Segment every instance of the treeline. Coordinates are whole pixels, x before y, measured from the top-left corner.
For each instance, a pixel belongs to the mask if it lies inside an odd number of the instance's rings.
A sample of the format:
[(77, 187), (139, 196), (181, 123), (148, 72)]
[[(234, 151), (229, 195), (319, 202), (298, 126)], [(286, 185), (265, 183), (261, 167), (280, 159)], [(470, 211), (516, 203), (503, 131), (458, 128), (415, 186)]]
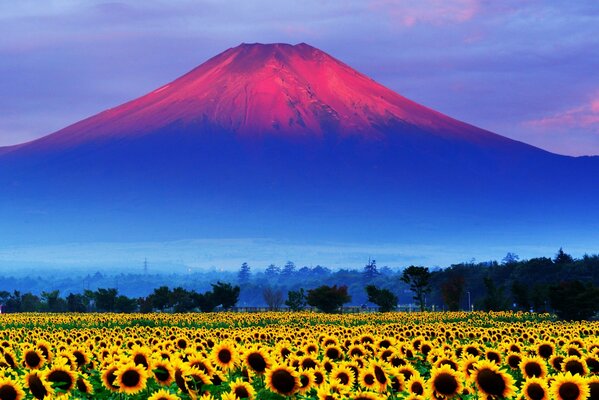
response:
[[(80, 292), (72, 291), (62, 299), (58, 290), (42, 291), (39, 295), (17, 291), (0, 291), (0, 302), (8, 312), (29, 311), (106, 311), (125, 312), (211, 310), (223, 303), (223, 299), (218, 299), (218, 285), (228, 285), (237, 291), (235, 305), (242, 307), (293, 308), (294, 297), (305, 302), (308, 293), (326, 284), (330, 288), (343, 288), (347, 296), (345, 304), (358, 307), (380, 307), (381, 298), (386, 298), (387, 303), (411, 304), (419, 308), (431, 310), (516, 310), (542, 312), (554, 312), (568, 319), (588, 318), (597, 311), (599, 278), (599, 255), (586, 255), (577, 260), (561, 249), (553, 257), (543, 257), (521, 260), (516, 254), (508, 253), (502, 261), (473, 262), (454, 264), (444, 269), (413, 266), (401, 269), (377, 266), (376, 261), (371, 260), (361, 269), (342, 269), (334, 271), (322, 266), (298, 268), (291, 260), (282, 266), (270, 265), (264, 269), (255, 270), (245, 262), (237, 271), (218, 272), (219, 279), (232, 284), (209, 284), (214, 274), (206, 272), (190, 274), (185, 276), (134, 274), (118, 276), (119, 287), (124, 291), (133, 287), (142, 295), (128, 296), (117, 289), (91, 288)], [(88, 287), (90, 283), (101, 284), (117, 280), (98, 274), (86, 277)], [(368, 291), (366, 287), (372, 287), (379, 291), (377, 296)], [(164, 281), (175, 282), (165, 286)], [(4, 288), (0, 277), (0, 289)]]

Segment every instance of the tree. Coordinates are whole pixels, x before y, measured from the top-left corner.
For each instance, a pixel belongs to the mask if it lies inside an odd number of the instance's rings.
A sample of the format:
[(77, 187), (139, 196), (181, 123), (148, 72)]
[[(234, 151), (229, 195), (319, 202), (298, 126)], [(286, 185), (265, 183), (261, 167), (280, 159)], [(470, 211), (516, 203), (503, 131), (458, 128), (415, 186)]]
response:
[(154, 289), (153, 293), (149, 296), (152, 306), (156, 309), (162, 311), (171, 306), (171, 293), (170, 289), (166, 286), (162, 286)]
[(132, 299), (128, 297), (123, 295), (119, 295), (114, 302), (114, 311), (121, 313), (131, 313), (137, 310), (138, 303), (136, 299)]
[(452, 270), (449, 275), (445, 281), (441, 286), (441, 292), (444, 302), (447, 306), (450, 311), (456, 311), (460, 309), (460, 301), (464, 293), (465, 279), (463, 275), (457, 271)]
[(283, 303), (283, 294), (282, 290), (275, 290), (269, 286), (263, 290), (263, 297), (270, 311), (275, 311), (279, 309)]
[(87, 311), (87, 307), (86, 298), (81, 294), (75, 294), (71, 293), (66, 297), (67, 306), (67, 310), (70, 312), (82, 313)]
[(203, 312), (212, 312), (218, 304), (215, 299), (214, 294), (210, 291), (204, 293), (195, 293), (194, 296), (195, 303), (199, 309)]
[(21, 307), (20, 312), (37, 312), (41, 311), (42, 304), (39, 297), (31, 293), (24, 293), (21, 298)]
[(195, 300), (193, 296), (193, 293), (181, 287), (175, 287), (171, 292), (170, 299), (170, 303), (173, 307), (174, 311), (180, 313), (192, 311), (195, 307)]
[(571, 320), (589, 320), (593, 315), (599, 311), (599, 287), (589, 283), (585, 284), (577, 280), (575, 281), (568, 281), (549, 287), (549, 296), (551, 304), (560, 319)]
[(295, 264), (291, 261), (287, 261), (281, 272), (282, 275), (286, 277), (289, 277), (295, 273), (296, 269), (296, 268)]
[(299, 311), (303, 310), (306, 306), (307, 302), (306, 296), (303, 288), (301, 288), (297, 291), (289, 291), (287, 300), (285, 301), (285, 305), (287, 305), (291, 311)]
[(487, 292), (485, 297), (483, 298), (483, 302), (482, 306), (485, 311), (499, 311), (507, 309), (507, 300), (504, 295), (502, 288), (497, 286), (494, 281), (492, 277), (486, 275), (483, 280)]
[(427, 267), (417, 266), (411, 266), (403, 270), (400, 280), (408, 284), (410, 289), (414, 294), (413, 298), (419, 306), (421, 311), (424, 311), (425, 307), (425, 295), (430, 292), (429, 284), (431, 273)]
[(363, 271), (364, 281), (369, 282), (373, 279), (380, 274), (380, 273), (377, 268), (376, 264), (376, 260), (372, 259), (371, 261), (370, 258), (368, 262), (364, 267)]
[(393, 310), (396, 308), (398, 300), (397, 296), (393, 294), (390, 290), (386, 289), (379, 289), (373, 285), (366, 286), (366, 291), (368, 295), (368, 301), (375, 304), (379, 306), (379, 312), (388, 312)]
[(238, 273), (238, 280), (240, 284), (244, 284), (249, 282), (251, 275), (251, 269), (247, 262), (242, 263), (242, 264)]
[(574, 262), (574, 260), (572, 256), (564, 252), (562, 248), (560, 246), (560, 248), (554, 259), (554, 263), (558, 265), (570, 264)]
[(114, 288), (104, 289), (106, 288), (99, 288), (94, 292), (94, 296), (96, 307), (98, 311), (111, 312), (115, 311), (115, 305), (118, 291)]
[(332, 313), (338, 311), (342, 305), (352, 300), (347, 291), (347, 286), (343, 286), (337, 287), (336, 285), (332, 286), (323, 285), (315, 289), (309, 290), (307, 296), (307, 303), (312, 306), (317, 308), (326, 313)]
[(217, 305), (221, 305), (224, 310), (227, 310), (233, 307), (237, 303), (239, 296), (240, 291), (240, 287), (238, 286), (233, 287), (230, 283), (223, 283), (219, 281), (217, 284), (212, 284), (212, 293), (214, 301)]
[(531, 305), (530, 302), (530, 287), (526, 284), (519, 281), (513, 281), (511, 289), (513, 298), (518, 308), (518, 309), (528, 311)]
[(508, 252), (504, 258), (502, 260), (502, 264), (507, 265), (513, 264), (518, 262), (519, 258), (519, 257), (516, 253), (510, 252)]
[(59, 295), (59, 290), (55, 290), (50, 292), (42, 291), (41, 296), (42, 300), (46, 303), (48, 312), (59, 312), (64, 311), (65, 305), (64, 301)]
[(281, 270), (281, 269), (274, 264), (270, 264), (265, 270), (265, 274), (267, 278), (271, 279), (275, 278), (280, 274)]

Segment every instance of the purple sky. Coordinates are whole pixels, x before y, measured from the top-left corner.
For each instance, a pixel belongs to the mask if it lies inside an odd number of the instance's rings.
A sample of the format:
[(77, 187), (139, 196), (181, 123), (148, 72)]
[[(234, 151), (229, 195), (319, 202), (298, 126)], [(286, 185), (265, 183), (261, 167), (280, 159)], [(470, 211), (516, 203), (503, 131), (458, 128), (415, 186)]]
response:
[(559, 153), (576, 155), (599, 154), (599, 4), (596, 0), (558, 1), (514, 0), (452, 0), (250, 1), (156, 0), (134, 1), (60, 0), (21, 0), (0, 2), (0, 146), (18, 143), (47, 134), (95, 113), (146, 93), (177, 77), (220, 52), (243, 42), (306, 42), (327, 52), (405, 96), (451, 116), (503, 135)]

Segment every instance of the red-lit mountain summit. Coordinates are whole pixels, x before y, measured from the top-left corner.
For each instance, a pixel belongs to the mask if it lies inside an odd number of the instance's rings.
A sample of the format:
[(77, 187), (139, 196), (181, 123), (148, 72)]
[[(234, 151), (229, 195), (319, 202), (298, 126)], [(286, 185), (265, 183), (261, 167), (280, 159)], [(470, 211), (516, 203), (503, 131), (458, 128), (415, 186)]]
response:
[[(69, 240), (113, 240), (172, 239), (188, 237), (267, 237), (299, 240), (304, 239), (361, 241), (378, 239), (397, 240), (425, 238), (429, 243), (457, 236), (456, 228), (464, 229), (463, 233), (480, 240), (481, 233), (506, 235), (515, 224), (531, 234), (549, 234), (560, 226), (547, 217), (558, 210), (570, 223), (576, 220), (583, 235), (590, 216), (599, 217), (597, 202), (588, 201), (599, 193), (599, 159), (560, 156), (463, 123), (402, 97), (318, 49), (305, 44), (243, 44), (219, 54), (183, 76), (139, 98), (96, 115), (40, 139), (0, 150), (0, 218), (8, 222), (1, 226), (16, 241), (49, 236)], [(558, 181), (578, 189), (567, 192), (551, 190)]]

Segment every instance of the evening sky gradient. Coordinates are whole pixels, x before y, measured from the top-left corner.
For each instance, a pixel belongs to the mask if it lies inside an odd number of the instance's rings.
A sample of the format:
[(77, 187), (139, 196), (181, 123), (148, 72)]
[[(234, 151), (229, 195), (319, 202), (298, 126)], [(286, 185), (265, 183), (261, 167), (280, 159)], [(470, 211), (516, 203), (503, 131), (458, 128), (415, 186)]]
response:
[(96, 1), (51, 0), (46, 2), (22, 0), (0, 4), (0, 146), (14, 144), (40, 137), (101, 111), (142, 95), (181, 75), (218, 53), (242, 42), (305, 42), (323, 50), (406, 97), (456, 118), (500, 134), (561, 154), (580, 155), (599, 155), (599, 3), (593, 0), (569, 1), (400, 0), (340, 1), (157, 1)]

